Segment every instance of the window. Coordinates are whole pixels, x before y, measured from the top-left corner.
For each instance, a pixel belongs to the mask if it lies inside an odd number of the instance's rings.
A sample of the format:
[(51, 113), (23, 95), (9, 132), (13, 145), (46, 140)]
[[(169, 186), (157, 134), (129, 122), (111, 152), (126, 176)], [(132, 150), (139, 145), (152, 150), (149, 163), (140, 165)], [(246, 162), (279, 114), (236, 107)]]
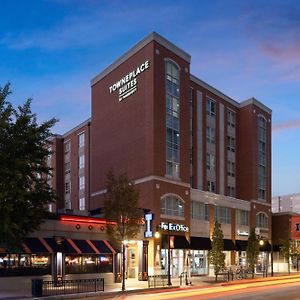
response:
[(71, 183), (70, 182), (66, 182), (65, 185), (65, 194), (70, 194), (71, 190)]
[(79, 210), (85, 210), (85, 197), (83, 197), (79, 199)]
[(85, 187), (85, 177), (84, 176), (80, 176), (79, 179), (79, 190), (83, 190)]
[(213, 181), (207, 181), (207, 191), (211, 192), (215, 192), (215, 182)]
[(244, 210), (241, 210), (237, 209), (236, 212), (236, 224), (242, 226), (249, 226), (249, 212)]
[(215, 117), (216, 111), (216, 102), (208, 98), (206, 98), (206, 114), (210, 116)]
[(227, 186), (227, 195), (230, 197), (235, 197), (235, 187), (231, 186)]
[(178, 178), (180, 177), (180, 100), (179, 85), (180, 87), (179, 78), (179, 69), (177, 65), (171, 61), (167, 61), (166, 64), (166, 174), (171, 177)]
[(83, 169), (85, 166), (85, 155), (83, 154), (84, 155), (80, 155), (79, 158), (79, 169)]
[(231, 161), (228, 161), (227, 166), (227, 174), (228, 176), (235, 177), (235, 163)]
[(256, 227), (268, 229), (268, 216), (264, 213), (258, 213), (256, 216)]
[(259, 146), (258, 153), (259, 151), (258, 160), (258, 198), (261, 199), (266, 199), (266, 120), (263, 116), (259, 116), (258, 119), (258, 148)]
[(71, 169), (71, 162), (66, 162), (65, 165), (65, 171), (66, 175), (68, 173), (70, 173)]
[(184, 217), (184, 202), (179, 198), (175, 196), (170, 195), (161, 199), (161, 214), (165, 215), (169, 215), (174, 216)]
[(231, 224), (231, 208), (220, 206), (216, 206), (215, 209), (215, 220), (220, 223), (227, 224)]
[(206, 155), (206, 166), (207, 170), (209, 170), (214, 171), (215, 169), (215, 155), (208, 153)]
[(78, 135), (79, 147), (79, 148), (84, 147), (85, 141), (85, 133), (82, 133)]
[(236, 116), (235, 112), (234, 112), (230, 110), (228, 110), (227, 117), (227, 125), (230, 127), (234, 128), (235, 126), (236, 120)]
[(65, 154), (69, 153), (71, 149), (71, 141), (69, 140), (65, 142), (64, 145), (64, 150)]
[(203, 220), (208, 221), (208, 205), (200, 202), (192, 201), (191, 202), (191, 217), (192, 219)]
[(235, 152), (235, 138), (230, 136), (227, 136), (227, 147), (228, 151)]
[(206, 129), (206, 139), (207, 143), (215, 144), (215, 128), (214, 128), (207, 126)]

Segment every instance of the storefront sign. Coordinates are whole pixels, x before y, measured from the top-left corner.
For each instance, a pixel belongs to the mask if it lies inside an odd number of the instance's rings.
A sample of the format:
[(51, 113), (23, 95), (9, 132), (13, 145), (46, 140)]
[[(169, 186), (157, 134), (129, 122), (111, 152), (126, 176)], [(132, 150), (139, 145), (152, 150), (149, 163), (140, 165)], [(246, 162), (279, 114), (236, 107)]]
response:
[(121, 101), (126, 98), (133, 94), (137, 91), (138, 85), (138, 81), (137, 79), (139, 74), (143, 73), (145, 71), (149, 68), (149, 60), (146, 60), (145, 62), (119, 80), (115, 83), (109, 87), (109, 90), (110, 94), (118, 90), (119, 96), (119, 101)]
[(187, 232), (189, 231), (189, 227), (182, 224), (178, 224), (165, 222), (161, 222), (161, 224), (160, 226), (162, 230), (166, 230), (180, 232)]
[(300, 239), (300, 216), (292, 216), (291, 225), (292, 239), (297, 240), (295, 239)]
[(148, 238), (153, 237), (153, 231), (152, 220), (154, 219), (154, 215), (152, 213), (148, 213), (147, 215), (146, 213), (144, 218), (146, 222), (146, 231), (144, 233), (145, 238)]
[(237, 235), (242, 236), (249, 236), (249, 232), (245, 231), (243, 231), (237, 230)]

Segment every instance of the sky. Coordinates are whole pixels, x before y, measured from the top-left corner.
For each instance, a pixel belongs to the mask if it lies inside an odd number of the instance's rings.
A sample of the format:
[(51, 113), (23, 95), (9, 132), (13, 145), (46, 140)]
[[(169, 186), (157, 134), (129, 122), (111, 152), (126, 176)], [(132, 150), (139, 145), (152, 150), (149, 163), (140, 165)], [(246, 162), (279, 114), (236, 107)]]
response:
[(63, 134), (90, 116), (90, 80), (131, 47), (151, 32), (156, 31), (191, 55), (191, 73), (218, 89), (238, 102), (254, 97), (272, 109), (272, 192), (274, 196), (300, 192), (300, 19), (300, 1), (281, 0), (235, 0), (210, 1), (202, 0), (163, 1), (71, 0), (42, 0), (14, 1), (0, 0), (1, 7), (0, 30), (0, 87), (9, 81), (13, 92), (9, 99), (14, 105), (19, 105), (29, 98), (33, 98), (32, 108), (40, 122), (55, 117), (60, 120), (54, 128), (55, 133)]

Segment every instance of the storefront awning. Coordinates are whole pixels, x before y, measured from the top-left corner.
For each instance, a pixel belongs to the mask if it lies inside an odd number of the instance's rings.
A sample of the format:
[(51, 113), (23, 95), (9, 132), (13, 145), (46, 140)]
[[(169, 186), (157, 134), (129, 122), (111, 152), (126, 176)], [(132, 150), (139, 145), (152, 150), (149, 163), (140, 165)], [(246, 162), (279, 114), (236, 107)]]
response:
[(222, 240), (224, 241), (224, 250), (227, 251), (237, 250), (237, 248), (233, 242), (234, 241), (227, 239)]
[(236, 246), (238, 251), (246, 251), (247, 249), (247, 241), (245, 240), (236, 240)]
[(26, 253), (54, 253), (54, 251), (51, 246), (47, 243), (45, 239), (41, 238), (31, 237), (27, 237), (29, 238), (25, 238), (23, 241), (22, 247)]
[[(178, 236), (170, 235), (170, 248), (173, 249), (190, 249), (190, 244), (188, 241), (185, 236)], [(168, 235), (163, 235), (162, 238), (162, 248), (164, 249), (168, 249)]]
[(203, 237), (191, 237), (190, 249), (197, 250), (210, 250), (211, 248), (211, 240), (209, 238)]

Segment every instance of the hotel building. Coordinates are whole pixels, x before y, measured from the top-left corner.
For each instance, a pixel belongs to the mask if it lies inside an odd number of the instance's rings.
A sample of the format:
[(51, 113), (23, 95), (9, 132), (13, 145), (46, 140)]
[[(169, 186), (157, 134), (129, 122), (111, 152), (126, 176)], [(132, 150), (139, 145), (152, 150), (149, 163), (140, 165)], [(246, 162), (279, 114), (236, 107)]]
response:
[(136, 242), (128, 245), (127, 265), (129, 277), (137, 277), (142, 271), (150, 274), (166, 272), (167, 256), (166, 238), (170, 237), (171, 251), (171, 272), (174, 277), (189, 269), (192, 275), (208, 274), (208, 252), (215, 219), (222, 224), (227, 265), (241, 264), (245, 259), (246, 242), (251, 227), (257, 227), (257, 233), (267, 240), (271, 238), (271, 109), (254, 98), (239, 103), (190, 73), (191, 56), (154, 31), (138, 43), (99, 74), (91, 82), (91, 118), (62, 136), (56, 136), (53, 141), (54, 154), (48, 159), (54, 169), (53, 178), (49, 179), (62, 201), (50, 209), (64, 209), (75, 214), (99, 213), (104, 202), (106, 175), (111, 168), (117, 174), (126, 172), (140, 191), (139, 206), (153, 214), (152, 231), (160, 230), (161, 239), (140, 236)]

